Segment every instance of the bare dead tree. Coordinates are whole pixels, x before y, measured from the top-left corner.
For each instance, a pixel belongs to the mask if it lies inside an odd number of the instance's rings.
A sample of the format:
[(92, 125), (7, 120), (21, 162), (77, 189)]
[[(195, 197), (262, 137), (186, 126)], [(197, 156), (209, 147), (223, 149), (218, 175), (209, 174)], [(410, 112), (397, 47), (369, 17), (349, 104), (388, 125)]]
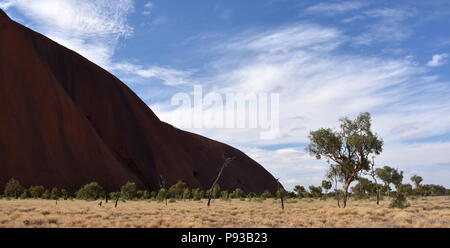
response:
[(108, 203), (108, 195), (109, 194), (105, 193), (105, 203)]
[(280, 178), (275, 179), (277, 180), (277, 192), (279, 192), (281, 203), (281, 207), (284, 212), (284, 192), (281, 192), (280, 189), (280, 185), (281, 185), (279, 181)]
[(208, 198), (207, 206), (209, 207), (210, 205), (211, 200), (212, 196), (212, 192), (214, 187), (217, 183), (221, 176), (224, 169), (225, 168), (236, 158), (234, 157), (225, 157), (225, 154), (223, 154), (224, 161), (220, 170), (217, 176), (217, 177), (213, 183), (209, 191), (210, 192)]
[[(163, 175), (159, 175), (159, 179), (160, 189), (165, 188), (167, 191), (166, 186), (166, 182), (162, 176)], [(167, 207), (167, 193), (166, 191), (165, 200), (165, 204)]]
[(120, 196), (120, 194), (118, 194), (115, 202), (115, 208), (117, 208), (118, 203)]

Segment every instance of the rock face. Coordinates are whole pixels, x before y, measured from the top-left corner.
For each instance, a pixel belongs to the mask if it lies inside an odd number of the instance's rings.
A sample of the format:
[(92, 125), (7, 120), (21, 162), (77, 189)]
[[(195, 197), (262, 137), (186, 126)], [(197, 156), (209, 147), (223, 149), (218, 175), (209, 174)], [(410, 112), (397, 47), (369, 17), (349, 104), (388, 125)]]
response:
[(78, 54), (35, 32), (11, 20), (4, 12), (0, 10), (0, 190), (4, 188), (5, 183), (11, 178), (17, 178), (24, 186), (39, 185), (77, 190), (83, 184), (96, 180), (108, 191), (116, 190), (128, 181), (136, 182), (143, 189), (158, 190), (161, 176), (168, 186), (181, 179), (191, 187), (209, 188), (214, 180), (223, 162), (223, 154), (236, 157), (233, 163), (225, 169), (219, 182), (220, 186), (225, 189), (233, 189), (238, 187), (249, 192), (275, 191), (277, 187), (276, 179), (259, 164), (235, 148), (195, 134), (183, 131), (161, 121), (157, 117), (143, 101), (116, 77)]

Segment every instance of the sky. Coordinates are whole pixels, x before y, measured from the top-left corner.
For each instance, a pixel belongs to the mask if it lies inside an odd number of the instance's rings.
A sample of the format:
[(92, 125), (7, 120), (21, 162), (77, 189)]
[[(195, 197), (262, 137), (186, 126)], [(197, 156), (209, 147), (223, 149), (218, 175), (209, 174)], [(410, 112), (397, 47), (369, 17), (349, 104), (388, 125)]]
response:
[[(338, 119), (345, 116), (353, 118), (362, 112), (371, 112), (373, 121), (372, 129), (384, 139), (384, 152), (374, 160), (378, 166), (388, 165), (404, 171), (406, 184), (414, 173), (421, 175), (426, 183), (440, 184), (450, 188), (450, 28), (450, 2), (445, 0), (352, 1), (280, 0), (241, 1), (237, 0), (200, 0), (184, 1), (162, 0), (92, 0), (0, 0), (0, 6), (12, 19), (45, 35), (105, 68), (118, 77), (143, 99), (159, 118), (180, 128), (206, 136), (239, 148), (266, 168), (290, 190), (295, 185), (320, 184), (328, 167), (326, 161), (317, 160), (305, 151), (310, 131), (323, 127), (338, 128)], [(179, 92), (192, 93), (195, 85), (201, 85), (204, 93), (266, 93), (279, 95), (279, 134), (261, 140), (261, 127), (227, 128), (191, 127), (178, 117), (191, 111), (172, 104), (172, 97)], [(217, 107), (204, 108), (207, 113), (217, 113)]]

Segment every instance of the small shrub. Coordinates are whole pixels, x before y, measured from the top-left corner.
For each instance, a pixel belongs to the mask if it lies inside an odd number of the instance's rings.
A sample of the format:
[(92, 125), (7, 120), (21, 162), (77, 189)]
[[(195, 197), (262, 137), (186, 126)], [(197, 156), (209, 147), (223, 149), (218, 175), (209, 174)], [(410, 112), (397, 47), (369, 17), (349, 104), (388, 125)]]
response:
[(245, 196), (245, 194), (243, 190), (239, 188), (236, 188), (231, 194), (231, 198), (241, 198)]
[(60, 194), (59, 190), (55, 187), (53, 188), (52, 189), (50, 193), (50, 198), (54, 200), (58, 200), (60, 196)]
[(69, 190), (68, 192), (66, 189), (61, 189), (61, 198), (62, 196), (64, 200), (67, 200), (70, 196)]
[(251, 198), (249, 199), (254, 198), (257, 196), (254, 192), (253, 192), (249, 193), (247, 196), (247, 198)]
[(150, 199), (151, 197), (151, 195), (149, 191), (148, 190), (144, 190), (142, 194), (141, 200), (142, 199)]
[(22, 194), (21, 194), (19, 198), (21, 199), (25, 199), (28, 198), (28, 194), (29, 196), (28, 191), (28, 190), (25, 189)]
[(18, 180), (17, 180), (13, 178), (6, 184), (4, 191), (4, 196), (7, 197), (13, 197), (17, 199), (23, 193), (24, 189)]
[(45, 190), (41, 197), (43, 199), (50, 199), (51, 197), (50, 191), (49, 190)]
[(400, 193), (395, 193), (393, 197), (391, 202), (390, 205), (391, 208), (401, 208), (401, 209), (409, 207), (410, 205), (407, 201), (406, 196), (404, 194)]
[(127, 200), (131, 200), (136, 198), (137, 197), (137, 193), (138, 191), (136, 183), (132, 182), (127, 182), (126, 184), (121, 187), (121, 193), (120, 193), (122, 198)]
[(45, 188), (42, 186), (31, 186), (29, 189), (29, 193), (32, 198), (39, 198), (43, 196), (41, 195), (45, 192)]
[(85, 185), (81, 188), (75, 193), (77, 198), (79, 199), (86, 200), (94, 200), (102, 198), (105, 196), (105, 193), (102, 187), (96, 182), (92, 182), (90, 183)]
[(170, 187), (168, 191), (168, 197), (179, 199), (182, 199), (183, 197), (184, 190), (186, 187), (186, 183), (182, 181), (178, 181), (178, 182)]
[(150, 198), (155, 199), (156, 199), (156, 197), (158, 193), (159, 192), (153, 191), (150, 193)]
[(164, 201), (166, 199), (167, 195), (167, 190), (165, 188), (161, 188), (156, 198), (159, 201)]
[(184, 200), (189, 199), (190, 199), (191, 193), (189, 189), (190, 188), (185, 188), (183, 194), (183, 199), (186, 199)]
[(223, 190), (225, 191), (221, 191), (221, 199), (225, 201), (229, 200), (229, 194), (227, 190)]
[(116, 200), (119, 196), (120, 198), (121, 193), (119, 192), (110, 192), (109, 195), (110, 199)]
[(200, 189), (198, 188), (196, 188), (192, 190), (192, 196), (194, 201), (198, 201), (201, 200)]
[(268, 191), (267, 190), (263, 192), (260, 196), (261, 198), (266, 199), (272, 197), (272, 194)]

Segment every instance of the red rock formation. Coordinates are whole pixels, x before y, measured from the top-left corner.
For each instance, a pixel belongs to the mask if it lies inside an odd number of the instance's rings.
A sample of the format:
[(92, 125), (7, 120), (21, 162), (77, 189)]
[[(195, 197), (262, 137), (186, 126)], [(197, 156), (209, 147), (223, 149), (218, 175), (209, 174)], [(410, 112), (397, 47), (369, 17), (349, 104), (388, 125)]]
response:
[(235, 161), (225, 170), (219, 183), (225, 189), (241, 188), (246, 191), (261, 192), (267, 190), (276, 191), (276, 181), (273, 176), (257, 163), (240, 151), (222, 143), (191, 133), (183, 131), (161, 121), (157, 117), (141, 99), (116, 77), (78, 54), (35, 32), (9, 19), (5, 13), (0, 10), (0, 189), (11, 178), (17, 178), (24, 186), (39, 185), (77, 190), (83, 184), (96, 180), (108, 190), (115, 190), (128, 181), (135, 181), (139, 186), (154, 190), (159, 188), (159, 174), (170, 185), (181, 179), (191, 187), (208, 188), (215, 178), (223, 162), (222, 153), (236, 157)]

